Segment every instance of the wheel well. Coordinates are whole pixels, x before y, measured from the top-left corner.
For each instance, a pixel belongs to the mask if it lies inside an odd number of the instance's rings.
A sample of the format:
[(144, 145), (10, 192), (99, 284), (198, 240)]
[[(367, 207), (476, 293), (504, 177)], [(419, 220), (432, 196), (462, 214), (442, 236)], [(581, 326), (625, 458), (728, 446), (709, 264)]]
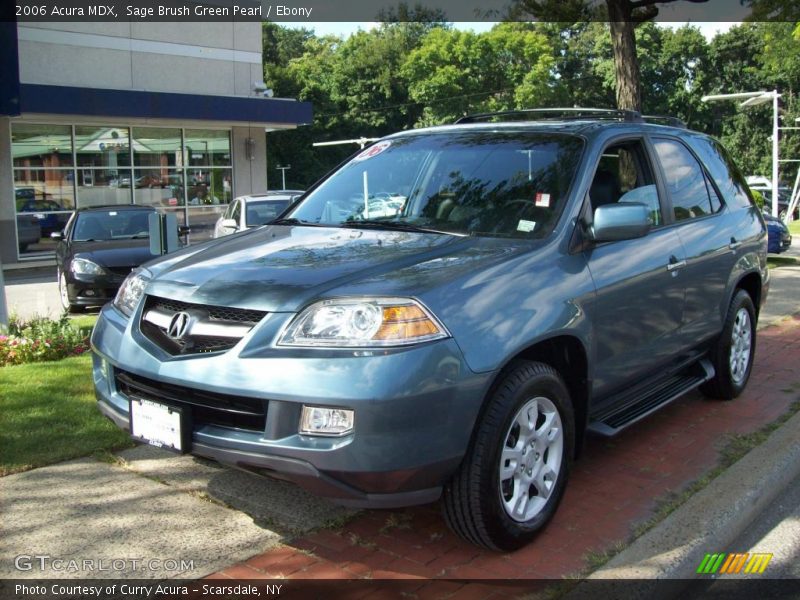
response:
[(545, 363), (557, 370), (562, 377), (568, 389), (575, 413), (576, 457), (581, 453), (587, 421), (589, 392), (588, 369), (588, 362), (585, 349), (581, 341), (575, 337), (564, 335), (541, 341), (525, 349), (512, 358), (498, 375), (495, 380), (495, 384), (502, 379), (507, 369), (519, 360), (534, 361)]
[(759, 273), (752, 272), (742, 278), (736, 285), (736, 289), (742, 289), (747, 292), (753, 302), (757, 316), (759, 314), (762, 289), (761, 279)]

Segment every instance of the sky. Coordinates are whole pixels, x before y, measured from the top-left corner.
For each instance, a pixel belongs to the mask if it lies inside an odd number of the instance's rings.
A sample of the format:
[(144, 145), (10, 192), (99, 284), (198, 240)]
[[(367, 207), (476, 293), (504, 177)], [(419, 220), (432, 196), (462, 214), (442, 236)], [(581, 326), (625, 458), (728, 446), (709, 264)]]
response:
[[(348, 36), (360, 29), (368, 30), (378, 26), (376, 22), (286, 22), (280, 24), (287, 27), (303, 27), (313, 29), (318, 36), (330, 34)], [(708, 41), (718, 33), (723, 33), (739, 23), (733, 22), (699, 22), (690, 23), (696, 25)], [(457, 22), (453, 24), (455, 28), (465, 30), (472, 30), (476, 32), (488, 31), (496, 23), (490, 22)], [(658, 25), (675, 29), (687, 24), (683, 22), (663, 22)]]

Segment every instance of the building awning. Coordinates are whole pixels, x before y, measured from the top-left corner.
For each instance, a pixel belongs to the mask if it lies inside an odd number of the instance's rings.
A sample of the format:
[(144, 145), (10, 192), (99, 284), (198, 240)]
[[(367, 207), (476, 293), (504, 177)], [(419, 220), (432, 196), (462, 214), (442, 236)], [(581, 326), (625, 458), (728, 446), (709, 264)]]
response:
[[(293, 126), (312, 123), (312, 103), (284, 99), (199, 95), (190, 94), (74, 87), (20, 83), (18, 103), (11, 103), (16, 109), (3, 113), (12, 116), (27, 114), (47, 114), (118, 118), (132, 118), (213, 121), (218, 123)], [(9, 106), (1, 101), (0, 106)]]

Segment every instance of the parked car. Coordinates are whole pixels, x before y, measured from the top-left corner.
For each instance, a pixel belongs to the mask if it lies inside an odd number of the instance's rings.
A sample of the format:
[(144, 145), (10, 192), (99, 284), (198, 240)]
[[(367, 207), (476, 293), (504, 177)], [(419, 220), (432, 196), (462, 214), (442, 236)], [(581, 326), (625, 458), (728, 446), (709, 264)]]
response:
[[(678, 127), (650, 124), (633, 111), (549, 110), (470, 116), (453, 125), (406, 131), (381, 139), (320, 181), (287, 213), (269, 225), (156, 259), (130, 275), (113, 303), (104, 307), (92, 335), (94, 380), (100, 411), (139, 440), (291, 481), (347, 505), (392, 508), (440, 499), (447, 522), (462, 538), (488, 548), (511, 550), (525, 544), (553, 517), (586, 434), (613, 435), (695, 388), (714, 398), (733, 399), (745, 388), (752, 368), (758, 315), (769, 288), (766, 227), (742, 176), (716, 139)], [(372, 199), (393, 198), (404, 207), (398, 215), (367, 217)]]
[(69, 218), (70, 214), (59, 204), (52, 200), (27, 200), (17, 204), (17, 212), (32, 213), (39, 223), (41, 230), (44, 235), (48, 235), (54, 232), (63, 230)]
[(774, 217), (765, 210), (763, 216), (766, 223), (768, 234), (768, 253), (781, 253), (788, 249), (792, 243), (792, 236), (786, 224), (778, 218)]
[[(763, 196), (764, 202), (764, 207), (771, 215), (772, 205), (772, 182), (768, 178), (761, 176), (748, 176), (746, 180), (751, 190), (759, 192)], [(787, 186), (778, 185), (778, 216), (781, 220), (785, 220), (787, 215), (788, 209), (791, 199), (791, 189)], [(800, 219), (800, 205), (794, 211), (794, 219)]]
[(38, 242), (42, 236), (41, 226), (35, 216), (26, 214), (16, 215), (17, 226), (18, 246), (19, 252), (23, 252), (27, 250), (30, 245)]
[(132, 270), (153, 257), (150, 251), (148, 218), (156, 209), (147, 206), (114, 205), (78, 209), (63, 231), (51, 235), (59, 241), (56, 248), (58, 287), (63, 308), (73, 312), (89, 306), (100, 306), (113, 299), (122, 283)]
[(242, 196), (235, 198), (215, 224), (213, 237), (216, 238), (245, 230), (249, 228), (261, 226), (275, 219), (296, 199), (305, 192), (298, 190), (281, 190), (257, 194)]

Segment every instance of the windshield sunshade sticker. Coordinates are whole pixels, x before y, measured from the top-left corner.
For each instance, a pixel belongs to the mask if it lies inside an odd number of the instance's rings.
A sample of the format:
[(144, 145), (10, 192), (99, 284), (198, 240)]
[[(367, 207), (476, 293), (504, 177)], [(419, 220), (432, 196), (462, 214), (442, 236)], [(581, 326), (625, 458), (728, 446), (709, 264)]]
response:
[(362, 161), (376, 156), (384, 151), (391, 146), (391, 141), (382, 141), (371, 146), (360, 153), (352, 160), (357, 161)]
[(535, 207), (541, 207), (550, 208), (550, 201), (551, 195), (548, 193), (537, 192), (535, 196)]
[(526, 232), (530, 232), (534, 230), (536, 225), (536, 221), (520, 220), (517, 227), (517, 231)]

